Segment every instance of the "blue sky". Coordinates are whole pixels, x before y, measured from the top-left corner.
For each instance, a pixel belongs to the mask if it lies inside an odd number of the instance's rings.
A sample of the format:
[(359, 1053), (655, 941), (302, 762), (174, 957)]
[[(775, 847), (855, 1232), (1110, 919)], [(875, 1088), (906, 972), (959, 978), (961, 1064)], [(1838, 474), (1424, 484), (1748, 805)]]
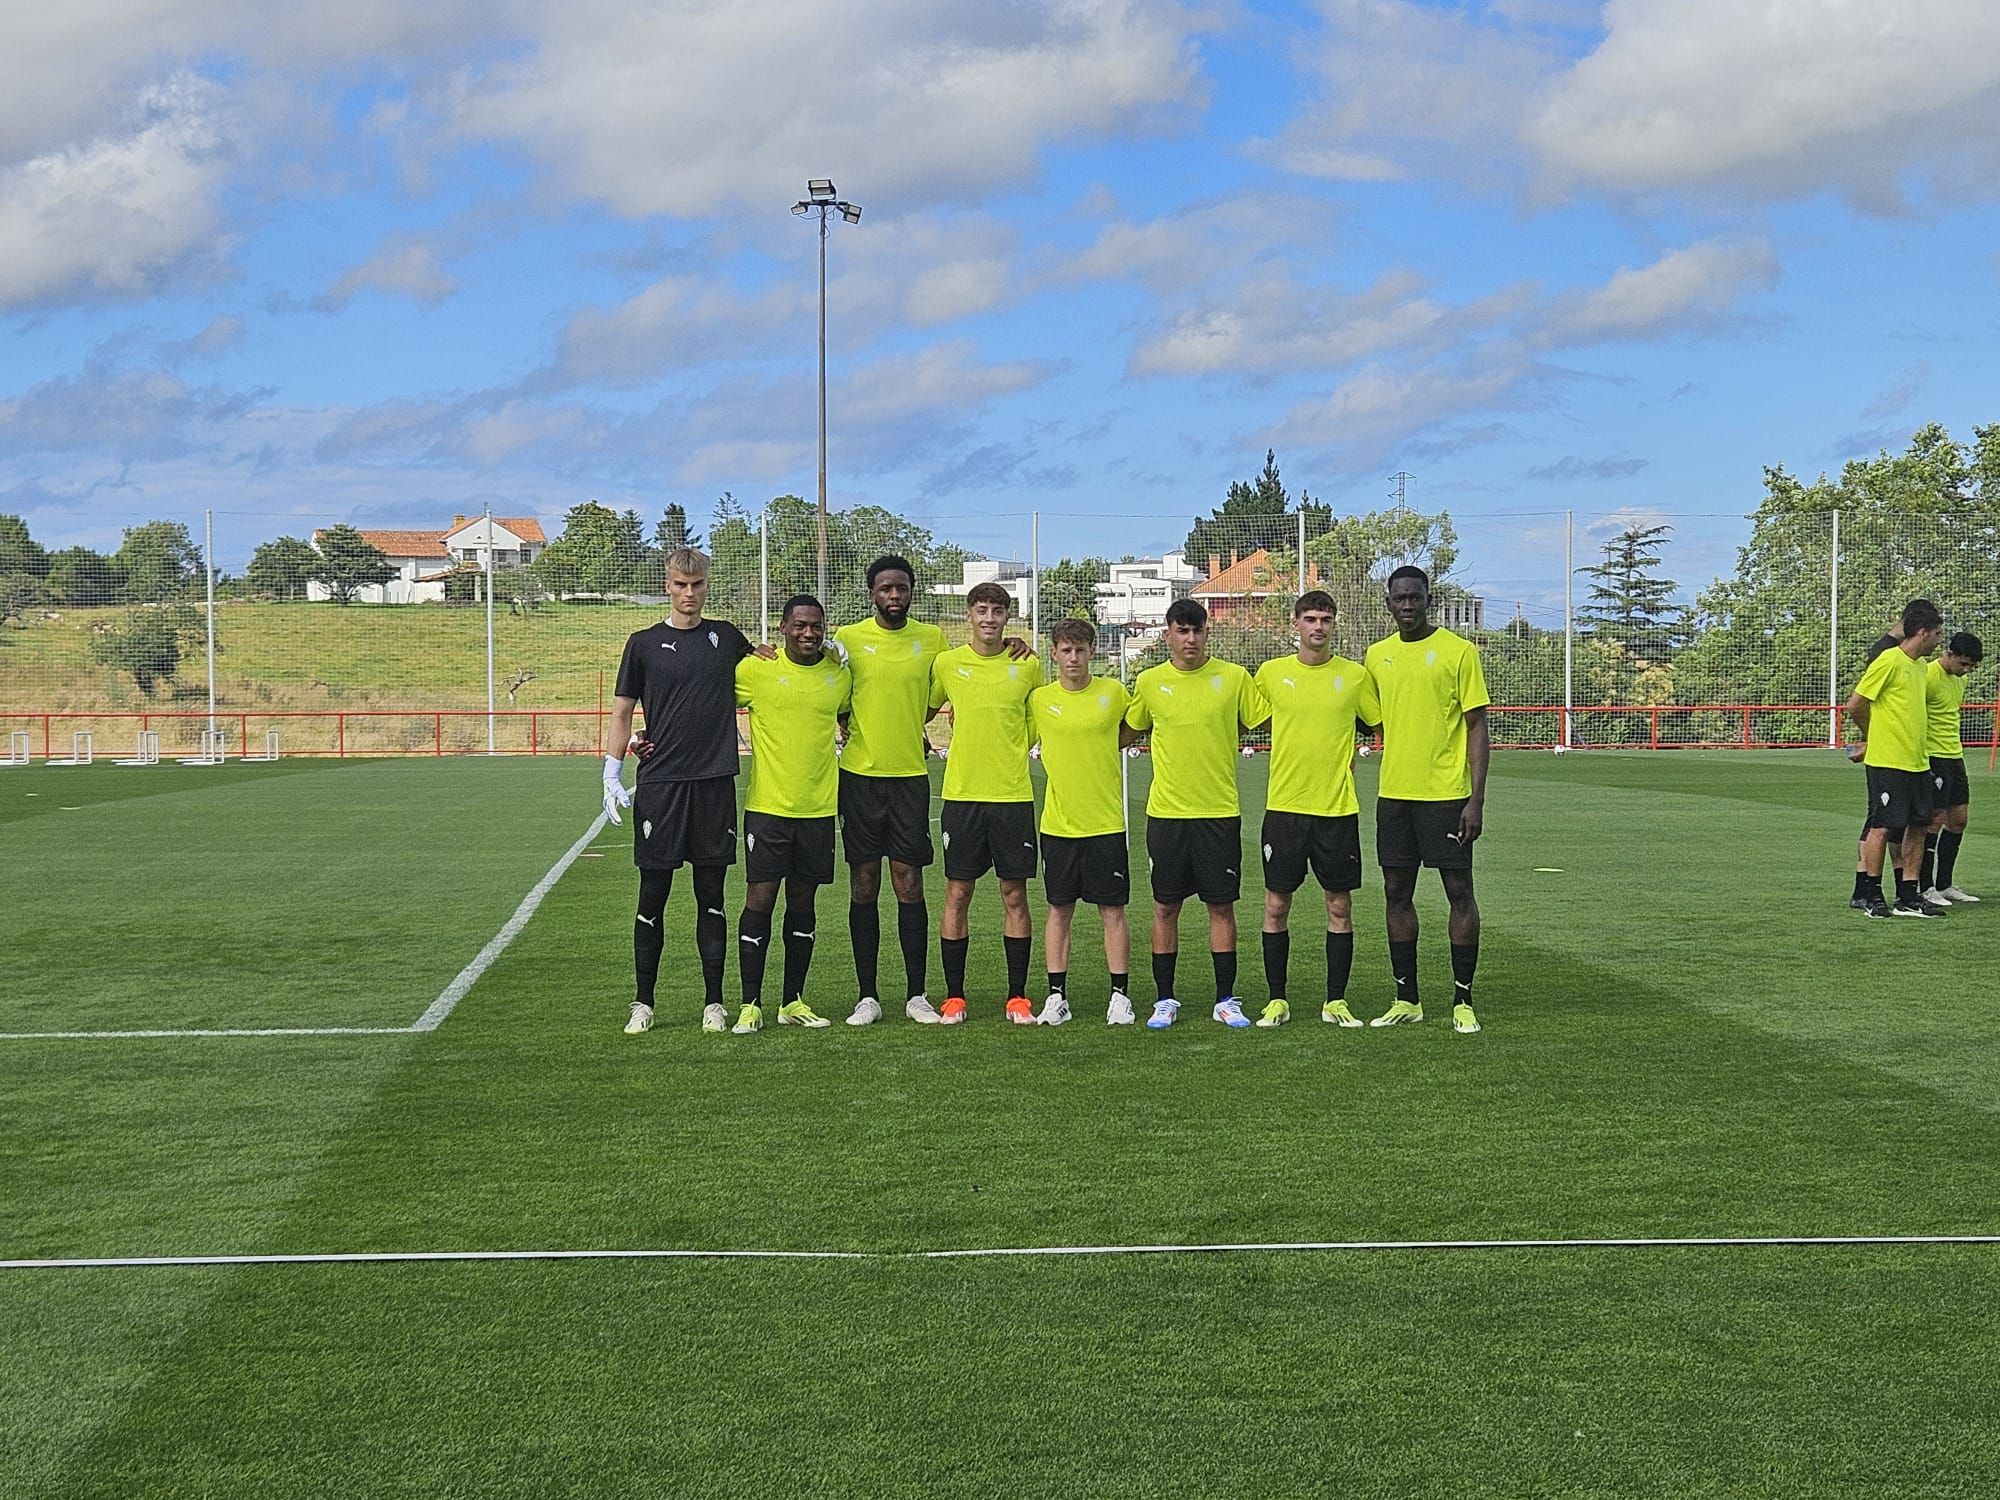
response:
[(486, 504), (555, 521), (577, 500), (706, 515), (716, 496), (814, 492), (814, 236), (787, 208), (822, 173), (867, 212), (830, 243), (832, 503), (880, 503), (992, 551), (1026, 551), (1026, 515), (1043, 511), (1045, 552), (1164, 547), (1275, 447), (1287, 480), (1346, 510), (1376, 507), (1400, 468), (1416, 505), (1453, 512), (1475, 583), (1545, 619), (1560, 599), (1561, 511), (1577, 512), (1579, 559), (1627, 519), (1673, 520), (1669, 571), (1691, 583), (1728, 564), (1767, 463), (1813, 474), (1941, 420), (1960, 436), (2000, 416), (1991, 357), (2000, 273), (2000, 9), (1980, 0), (1532, 0), (1173, 4), (1091, 0), (749, 0), (739, 5), (368, 0), (278, 13), (248, 0), (85, 0), (23, 21), (0, 94), (0, 503), (50, 543), (114, 546), (125, 524), (216, 509), (220, 562), (238, 568), (258, 539), (327, 522), (425, 526)]

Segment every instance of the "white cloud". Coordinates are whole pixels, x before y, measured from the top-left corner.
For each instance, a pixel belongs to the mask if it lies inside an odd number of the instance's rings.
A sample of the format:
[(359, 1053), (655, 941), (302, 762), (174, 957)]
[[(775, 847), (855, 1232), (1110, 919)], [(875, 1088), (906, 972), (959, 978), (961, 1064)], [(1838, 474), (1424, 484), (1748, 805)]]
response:
[(127, 462), (187, 452), (213, 440), (217, 430), (240, 416), (266, 392), (235, 392), (216, 386), (191, 387), (171, 371), (156, 369), (122, 369), (94, 360), (77, 373), (48, 379), (0, 403), (0, 455), (90, 452)]
[(1447, 310), (1423, 295), (1420, 279), (1410, 271), (1391, 272), (1359, 295), (1299, 286), (1283, 273), (1258, 277), (1233, 290), (1226, 300), (1192, 308), (1144, 340), (1131, 357), (1134, 374), (1265, 374), (1340, 367), (1389, 349), (1406, 350), (1434, 340), (1449, 320)]
[(1748, 293), (1772, 288), (1780, 275), (1777, 261), (1764, 241), (1710, 240), (1666, 252), (1648, 266), (1618, 270), (1601, 288), (1560, 301), (1547, 317), (1541, 336), (1548, 343), (1578, 344), (1652, 337), (1702, 321), (1712, 321), (1727, 313)]
[(385, 236), (368, 260), (340, 275), (312, 304), (318, 311), (339, 312), (360, 292), (370, 290), (407, 297), (426, 304), (438, 303), (457, 291), (457, 283), (441, 268), (437, 248), (421, 238), (403, 234), (392, 234)]
[(233, 149), (232, 126), (214, 87), (185, 75), (142, 94), (126, 132), (64, 148), (0, 170), (0, 308), (32, 306), (69, 297), (135, 297), (148, 294), (192, 267), (219, 259), (219, 195)]
[(1298, 403), (1275, 429), (1274, 440), (1289, 446), (1371, 448), (1469, 411), (1510, 407), (1521, 404), (1525, 390), (1540, 372), (1516, 349), (1500, 349), (1473, 365), (1451, 366), (1440, 364), (1406, 370), (1375, 364), (1342, 380), (1328, 396)]

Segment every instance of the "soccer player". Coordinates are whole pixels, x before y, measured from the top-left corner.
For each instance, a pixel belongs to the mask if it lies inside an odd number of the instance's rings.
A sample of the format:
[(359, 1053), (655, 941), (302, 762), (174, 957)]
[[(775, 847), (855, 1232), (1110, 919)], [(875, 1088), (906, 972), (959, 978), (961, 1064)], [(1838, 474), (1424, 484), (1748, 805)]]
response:
[(953, 735), (945, 772), (939, 828), (944, 847), (945, 905), (939, 929), (946, 998), (937, 1019), (947, 1025), (966, 1020), (965, 973), (969, 943), (968, 911), (978, 879), (990, 869), (997, 878), (1002, 901), (1007, 980), (1006, 1017), (1018, 1025), (1036, 1020), (1026, 992), (1031, 931), (1025, 884), (1036, 872), (1035, 814), (1027, 761), (1029, 743), (1028, 696), (1042, 681), (1038, 665), (1009, 654), (1004, 637), (1013, 601), (998, 582), (975, 584), (966, 595), (970, 643), (942, 652), (934, 663), (929, 702), (932, 708), (952, 707)]
[(1364, 658), (1380, 701), (1384, 739), (1377, 799), (1377, 851), (1384, 878), (1388, 939), (1397, 999), (1370, 1026), (1416, 1023), (1423, 1019), (1418, 981), (1419, 922), (1413, 900), (1421, 866), (1438, 870), (1449, 904), (1449, 935), (1454, 982), (1453, 1029), (1466, 1035), (1481, 1029), (1471, 1002), (1480, 934), (1480, 915), (1474, 893), (1473, 846), (1481, 831), (1491, 744), (1486, 710), (1490, 701), (1476, 647), (1458, 635), (1429, 621), (1429, 577), (1419, 568), (1404, 565), (1390, 573), (1386, 605), (1398, 629), (1369, 647)]
[(1175, 994), (1181, 908), (1189, 896), (1198, 895), (1206, 907), (1216, 996), (1211, 1018), (1235, 1029), (1251, 1025), (1235, 993), (1237, 933), (1235, 905), (1240, 896), (1241, 824), (1237, 774), (1241, 730), (1262, 724), (1270, 711), (1249, 673), (1243, 667), (1208, 656), (1208, 613), (1198, 601), (1183, 598), (1169, 605), (1165, 620), (1169, 659), (1138, 674), (1126, 720), (1133, 729), (1151, 735), (1152, 780), (1147, 799), (1147, 844), (1154, 904), (1151, 941), (1157, 999), (1146, 1026), (1158, 1030), (1174, 1025), (1180, 1006)]
[(1107, 1024), (1131, 1025), (1135, 1018), (1129, 995), (1130, 937), (1127, 917), (1129, 856), (1120, 750), (1137, 736), (1124, 719), (1131, 700), (1121, 681), (1091, 675), (1097, 632), (1088, 620), (1064, 619), (1050, 631), (1057, 678), (1029, 694), (1031, 733), (1038, 742), (1046, 782), (1040, 825), (1044, 888), (1048, 906), (1043, 937), (1049, 989), (1037, 1022), (1057, 1026), (1069, 1020), (1068, 971), (1073, 921), (1078, 900), (1097, 906), (1111, 983)]
[(906, 975), (906, 1013), (912, 1020), (933, 1025), (940, 1017), (925, 993), (929, 935), (923, 871), (935, 858), (930, 832), (930, 786), (925, 733), (933, 662), (946, 646), (938, 627), (909, 619), (915, 572), (906, 558), (889, 554), (875, 560), (865, 574), (872, 605), (871, 618), (841, 627), (834, 636), (845, 654), (852, 679), (852, 712), (840, 760), (838, 806), (844, 853), (850, 872), (849, 926), (859, 998), (847, 1024), (870, 1025), (883, 1014), (876, 996), (880, 934), (878, 906), (883, 858), (887, 858), (897, 906), (897, 931)]
[[(625, 1032), (640, 1035), (652, 1026), (657, 975), (664, 944), (663, 915), (678, 866), (693, 866), (696, 944), (704, 981), (703, 1031), (722, 1032), (730, 1025), (721, 997), (728, 936), (722, 895), (726, 869), (735, 862), (735, 778), (738, 768), (734, 683), (737, 664), (754, 649), (737, 626), (702, 616), (709, 585), (709, 558), (685, 547), (667, 557), (666, 578), (671, 608), (667, 620), (629, 636), (619, 668), (604, 749), (604, 811), (615, 824), (620, 806), (633, 809), (635, 862), (641, 874), (634, 934), (636, 990)], [(627, 750), (640, 751), (636, 788), (629, 794), (619, 779)], [(633, 741), (634, 710), (643, 706), (646, 740)]]
[[(1854, 888), (1850, 902), (1850, 908), (1865, 910), (1869, 903), (1866, 847), (1870, 831), (1874, 804), (1871, 797), (1864, 811), (1864, 821), (1857, 839)], [(1883, 635), (1870, 644), (1864, 658), (1863, 669), (1885, 651), (1894, 649), (1901, 644), (1903, 638), (1900, 615)], [(1848, 751), (1850, 761), (1859, 764), (1863, 758), (1864, 747), (1856, 745)]]
[(1961, 737), (1961, 713), (1966, 675), (1983, 661), (1983, 642), (1970, 632), (1958, 632), (1950, 638), (1943, 653), (1926, 667), (1927, 749), (1932, 777), (1935, 808), (1918, 882), (1923, 899), (1933, 907), (1977, 903), (1979, 899), (1955, 883), (1955, 865), (1969, 817), (1969, 786)]
[[(1926, 751), (1928, 728), (1925, 658), (1934, 650), (1942, 634), (1942, 615), (1931, 601), (1919, 599), (1908, 602), (1902, 616), (1904, 638), (1896, 649), (1884, 651), (1868, 665), (1849, 700), (1846, 711), (1865, 738), (1864, 756), (1870, 800), (1870, 827), (1864, 848), (1867, 882), (1862, 895), (1867, 916), (1927, 918), (1934, 914), (1921, 898), (1917, 883), (1925, 832), (1931, 820), (1934, 790)], [(1899, 849), (1896, 865), (1897, 901), (1892, 909), (1885, 901), (1880, 880), (1892, 837)]]
[(820, 1028), (831, 1024), (808, 1007), (803, 995), (815, 941), (817, 889), (833, 881), (837, 797), (836, 724), (848, 714), (851, 697), (850, 671), (825, 644), (824, 608), (818, 598), (800, 593), (785, 601), (781, 614), (782, 653), (771, 659), (748, 655), (736, 666), (736, 702), (750, 710), (751, 771), (744, 812), (745, 902), (738, 926), (742, 1006), (734, 1033), (756, 1033), (763, 1025), (762, 988), (779, 886), (785, 887), (783, 1000), (777, 1012), (778, 1024)]
[(1297, 597), (1294, 616), (1299, 642), (1297, 653), (1262, 663), (1254, 682), (1270, 705), (1272, 748), (1262, 838), (1265, 896), (1262, 942), (1269, 1000), (1256, 1024), (1269, 1029), (1288, 1022), (1289, 913), (1309, 867), (1324, 893), (1326, 912), (1326, 987), (1321, 1020), (1345, 1027), (1361, 1027), (1344, 998), (1354, 956), (1351, 893), (1363, 883), (1358, 804), (1352, 769), (1357, 724), (1379, 725), (1383, 714), (1372, 677), (1362, 664), (1334, 654), (1331, 643), (1338, 605), (1328, 593), (1314, 588)]

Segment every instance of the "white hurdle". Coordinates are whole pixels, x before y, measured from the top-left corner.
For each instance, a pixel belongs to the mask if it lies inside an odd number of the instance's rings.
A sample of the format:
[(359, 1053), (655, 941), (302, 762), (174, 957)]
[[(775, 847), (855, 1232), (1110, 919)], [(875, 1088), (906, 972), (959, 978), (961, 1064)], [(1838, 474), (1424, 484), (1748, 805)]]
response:
[(131, 758), (117, 760), (113, 764), (123, 767), (136, 767), (155, 766), (160, 763), (160, 737), (157, 731), (142, 730), (138, 732), (135, 755)]
[(200, 734), (199, 753), (193, 756), (176, 757), (177, 763), (184, 766), (210, 766), (223, 764), (227, 757), (227, 736), (222, 730), (204, 730)]
[(75, 731), (72, 737), (72, 753), (68, 759), (50, 759), (45, 762), (45, 766), (89, 766), (93, 760), (93, 737), (90, 731)]
[(29, 732), (16, 730), (9, 733), (8, 753), (4, 759), (0, 759), (0, 769), (26, 766), (31, 763)]
[(266, 730), (264, 738), (264, 748), (262, 754), (244, 755), (239, 758), (242, 763), (257, 763), (276, 762), (280, 757), (280, 732), (276, 729)]

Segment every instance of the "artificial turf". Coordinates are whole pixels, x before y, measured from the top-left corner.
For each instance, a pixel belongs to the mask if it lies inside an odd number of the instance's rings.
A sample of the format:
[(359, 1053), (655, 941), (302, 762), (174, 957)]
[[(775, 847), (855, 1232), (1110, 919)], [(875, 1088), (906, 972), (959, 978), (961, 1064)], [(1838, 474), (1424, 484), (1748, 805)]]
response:
[[(975, 909), (971, 1024), (948, 1033), (888, 1024), (702, 1036), (684, 892), (669, 907), (669, 972), (654, 1033), (625, 1038), (632, 869), (611, 830), (438, 1032), (423, 1035), (0, 1042), (0, 1256), (19, 1257), (394, 1250), (676, 1247), (861, 1250), (1313, 1240), (1994, 1233), (2000, 1138), (1993, 972), (2000, 900), (1932, 923), (1870, 923), (1844, 907), (1859, 797), (1857, 773), (1829, 754), (1501, 756), (1480, 851), (1482, 1035), (1448, 1032), (1441, 898), (1426, 881), (1425, 1026), (1349, 1033), (1315, 1022), (1319, 944), (1294, 941), (1292, 1027), (1236, 1034), (1208, 1023), (1201, 932), (1186, 922), (1183, 1025), (1163, 1035), (1105, 1028), (1094, 919), (1079, 916), (1070, 1027), (1021, 1030), (999, 1023), (997, 902)], [(1995, 1488), (2000, 1247), (1372, 1252), (995, 1260), (512, 1263), (0, 1272), (0, 1493), (31, 1495), (514, 1494), (1982, 1494)], [(595, 811), (589, 763), (478, 762), (8, 773), (0, 792), (11, 885), (34, 911), (0, 980), (0, 1030), (409, 1022), (491, 933)], [(843, 887), (822, 895), (813, 998), (831, 1015), (848, 1006)], [(1377, 876), (1358, 896), (1357, 1012), (1388, 1003)], [(1982, 773), (1961, 878), (1975, 890), (1999, 847), (1978, 832)], [(1242, 991), (1261, 1000), (1254, 901), (1244, 903)], [(1262, 760), (1245, 761), (1246, 806), (1258, 807)]]

